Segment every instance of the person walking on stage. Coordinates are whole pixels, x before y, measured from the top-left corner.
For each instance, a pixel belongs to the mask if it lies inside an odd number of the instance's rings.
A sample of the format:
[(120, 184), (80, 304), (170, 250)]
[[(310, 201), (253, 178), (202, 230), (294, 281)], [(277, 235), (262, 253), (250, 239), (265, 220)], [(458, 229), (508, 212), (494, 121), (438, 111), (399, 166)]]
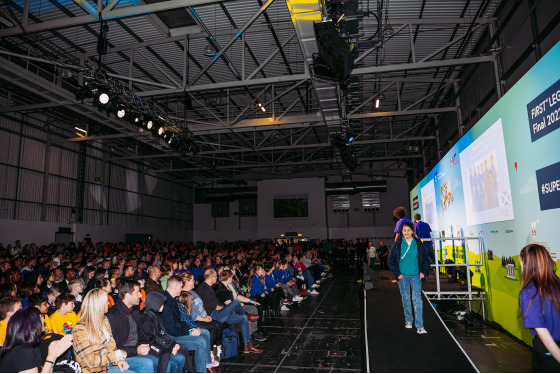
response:
[(388, 268), (388, 257), (389, 251), (388, 246), (384, 245), (382, 241), (379, 241), (379, 245), (377, 249), (377, 254), (380, 264), (380, 269), (383, 270), (387, 270)]
[[(414, 215), (414, 219), (416, 222), (414, 226), (414, 232), (417, 237), (421, 239), (431, 239), (431, 228), (429, 224), (421, 220), (421, 216), (418, 212)], [(435, 264), (435, 256), (433, 244), (433, 241), (427, 240), (422, 242), (428, 251), (428, 255), (430, 260), (430, 264)]]
[(530, 328), (531, 333), (535, 336), (533, 343), (533, 355), (532, 368), (533, 372), (560, 372), (560, 279), (555, 273), (555, 264), (547, 251), (543, 246), (536, 244), (529, 244), (520, 251), (520, 263), (523, 274), (519, 299), (521, 312), (525, 328)]
[[(413, 319), (418, 334), (426, 334), (423, 323), (423, 302), (421, 292), (421, 283), (428, 271), (430, 266), (427, 251), (421, 240), (413, 236), (414, 225), (410, 222), (404, 222), (402, 226), (402, 235), (398, 239), (390, 250), (388, 263), (390, 268), (398, 282), (403, 304), (405, 319), (405, 328), (412, 328)], [(414, 319), (411, 308), (411, 287), (412, 289), (412, 303), (414, 307)]]
[(404, 207), (400, 206), (402, 207), (398, 207), (394, 210), (393, 215), (398, 220), (396, 224), (394, 232), (395, 234), (395, 241), (396, 241), (401, 237), (401, 233), (402, 227), (405, 222), (413, 223), (410, 219), (406, 218), (407, 211)]

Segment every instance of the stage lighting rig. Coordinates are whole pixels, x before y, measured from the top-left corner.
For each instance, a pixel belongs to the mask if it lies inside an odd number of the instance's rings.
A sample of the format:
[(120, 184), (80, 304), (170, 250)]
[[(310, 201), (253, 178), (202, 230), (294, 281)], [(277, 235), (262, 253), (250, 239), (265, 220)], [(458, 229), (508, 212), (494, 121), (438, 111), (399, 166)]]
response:
[[(84, 102), (85, 99), (93, 99), (92, 104), (109, 115), (113, 114), (117, 119), (127, 121), (141, 128), (145, 128), (151, 132), (180, 153), (197, 152), (192, 133), (185, 124), (178, 123), (167, 116), (164, 110), (160, 109), (157, 103), (145, 101), (139, 97), (127, 86), (109, 75), (102, 69), (97, 69), (87, 66), (84, 73), (84, 82), (76, 93), (76, 100)], [(265, 110), (263, 105), (261, 110)]]

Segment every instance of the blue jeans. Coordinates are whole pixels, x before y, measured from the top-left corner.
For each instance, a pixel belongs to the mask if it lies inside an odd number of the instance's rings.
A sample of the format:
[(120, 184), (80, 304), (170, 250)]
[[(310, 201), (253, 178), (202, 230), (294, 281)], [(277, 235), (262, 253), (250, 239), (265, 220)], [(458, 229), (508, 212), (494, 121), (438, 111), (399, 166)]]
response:
[[(141, 373), (155, 373), (157, 368), (157, 358), (151, 355), (137, 355), (139, 356), (128, 357), (124, 360), (129, 364), (129, 368), (132, 372)], [(155, 362), (155, 368), (154, 365), (154, 360)]]
[(222, 323), (234, 324), (239, 323), (241, 327), (241, 332), (244, 343), (251, 343), (250, 334), (247, 316), (243, 308), (237, 300), (235, 300), (230, 303), (220, 310), (216, 310), (211, 313), (211, 317), (216, 320)]
[(416, 328), (424, 328), (422, 315), (423, 309), (423, 304), (421, 292), (421, 280), (419, 275), (409, 276), (403, 274), (404, 278), (399, 280), (398, 283), (402, 299), (405, 317), (405, 322), (413, 322), (413, 317), (411, 307), (411, 300), (410, 291), (412, 287), (412, 303), (414, 307), (414, 312), (415, 316), (414, 320)]
[[(166, 372), (169, 373), (182, 373), (184, 366), (186, 357), (181, 353), (177, 353), (176, 355), (171, 354), (170, 357)], [(153, 363), (154, 372), (157, 372), (158, 363), (159, 359), (151, 355), (146, 355), (144, 356), (135, 356), (138, 357), (143, 357), (151, 359)]]
[(111, 373), (135, 373), (134, 371), (130, 370), (121, 371), (119, 367), (110, 363), (109, 365), (108, 372)]
[(195, 355), (194, 357), (195, 361), (196, 371), (200, 373), (205, 373), (206, 371), (207, 357), (205, 356), (209, 355), (210, 348), (211, 347), (207, 346), (206, 339), (202, 335), (198, 336), (193, 336), (189, 335), (179, 336), (172, 336), (176, 343), (182, 344), (186, 345), (188, 350), (195, 350)]
[(313, 285), (314, 281), (309, 270), (306, 270), (301, 272), (307, 284), (308, 290), (311, 290)]

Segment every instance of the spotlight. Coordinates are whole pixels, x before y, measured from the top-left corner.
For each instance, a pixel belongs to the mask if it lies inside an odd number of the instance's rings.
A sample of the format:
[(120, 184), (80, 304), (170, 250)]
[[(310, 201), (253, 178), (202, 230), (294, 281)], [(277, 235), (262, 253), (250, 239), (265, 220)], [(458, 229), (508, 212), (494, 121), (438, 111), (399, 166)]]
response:
[(141, 114), (137, 114), (136, 116), (135, 114), (133, 121), (136, 125), (141, 126), (144, 121), (144, 116)]
[(160, 127), (157, 132), (158, 135), (161, 136), (163, 135), (166, 130), (164, 127)]
[(123, 103), (119, 103), (116, 108), (116, 113), (115, 111), (116, 116), (120, 119), (124, 119), (127, 113), (127, 109), (125, 104)]
[(101, 92), (99, 96), (98, 95), (98, 100), (100, 104), (105, 105), (109, 102), (109, 95), (105, 92)]
[(146, 126), (148, 130), (152, 130), (152, 129), (154, 125), (154, 121), (150, 119), (150, 121), (149, 119), (146, 123)]
[(394, 35), (394, 31), (392, 27), (389, 23), (387, 23), (384, 28), (383, 31), (383, 35), (386, 37), (390, 37)]
[(264, 112), (266, 112), (266, 108), (260, 103), (259, 104), (258, 102), (257, 107)]
[(204, 55), (208, 57), (214, 57), (216, 54), (216, 52), (214, 48), (211, 44), (207, 44), (207, 45), (204, 50)]

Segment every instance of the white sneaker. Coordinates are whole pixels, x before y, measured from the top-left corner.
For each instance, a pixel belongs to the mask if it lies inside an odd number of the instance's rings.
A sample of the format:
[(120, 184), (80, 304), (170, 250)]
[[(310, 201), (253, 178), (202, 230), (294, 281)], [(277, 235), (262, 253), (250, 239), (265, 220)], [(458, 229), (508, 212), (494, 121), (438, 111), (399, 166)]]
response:
[(280, 309), (282, 311), (288, 311), (291, 310), (284, 305), (282, 305)]
[(323, 277), (327, 275), (327, 273), (326, 272), (322, 272), (321, 275), (322, 277), (323, 275)]
[(417, 333), (420, 334), (427, 334), (427, 331), (423, 328), (419, 328), (418, 330), (417, 328)]
[(313, 295), (317, 295), (320, 293), (314, 289), (310, 291), (308, 291), (308, 294)]
[(412, 327), (412, 322), (406, 322), (405, 324), (405, 328), (411, 329)]
[(313, 289), (320, 288), (320, 285), (318, 284), (313, 284), (312, 287)]
[(295, 302), (298, 302), (303, 300), (304, 299), (300, 296), (296, 296), (291, 299)]

